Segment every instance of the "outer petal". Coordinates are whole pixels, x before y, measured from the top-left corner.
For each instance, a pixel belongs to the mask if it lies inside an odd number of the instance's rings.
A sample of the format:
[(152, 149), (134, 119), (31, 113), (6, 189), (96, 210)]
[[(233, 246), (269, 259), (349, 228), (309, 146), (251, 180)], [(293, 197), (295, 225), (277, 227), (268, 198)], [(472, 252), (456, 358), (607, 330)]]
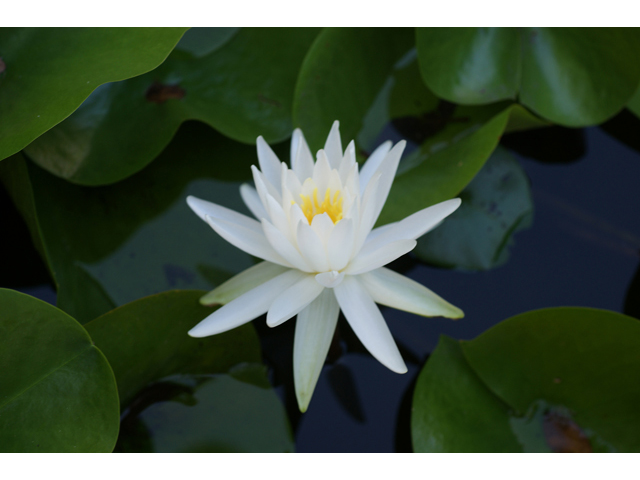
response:
[(416, 239), (423, 235), (437, 226), (460, 206), (461, 202), (460, 198), (456, 198), (442, 202), (419, 211), (407, 217), (401, 221), (393, 224), (389, 227), (380, 227), (374, 230), (380, 233), (374, 237), (370, 234), (365, 243), (364, 248), (377, 248), (383, 244), (402, 239)]
[(302, 412), (306, 411), (311, 398), (332, 341), (339, 314), (339, 307), (334, 294), (331, 290), (325, 289), (311, 304), (299, 313), (296, 322), (293, 359), (294, 367), (294, 379), (297, 399), (299, 407)]
[(380, 268), (363, 274), (358, 277), (375, 302), (390, 307), (428, 317), (437, 316), (442, 316), (454, 319), (462, 318), (465, 313), (419, 283), (412, 280), (387, 268)]
[(360, 187), (360, 191), (364, 192), (369, 182), (378, 169), (390, 150), (392, 145), (392, 141), (387, 141), (377, 147), (364, 164), (359, 173)]
[(273, 302), (273, 298), (306, 275), (296, 270), (289, 270), (282, 274), (243, 294), (217, 310), (211, 314), (189, 331), (189, 335), (193, 337), (203, 337), (220, 333), (230, 330), (251, 320), (265, 313)]
[(407, 369), (382, 315), (367, 291), (360, 283), (357, 277), (347, 276), (334, 290), (337, 300), (348, 322), (362, 343), (373, 356), (384, 365), (393, 371), (399, 373), (406, 373)]
[(291, 263), (287, 261), (275, 251), (266, 238), (262, 229), (256, 230), (252, 224), (247, 226), (240, 224), (231, 222), (223, 219), (206, 216), (205, 219), (214, 230), (224, 239), (236, 247), (252, 255), (267, 261), (288, 267), (292, 267)]
[(315, 279), (315, 274), (307, 275), (285, 290), (279, 293), (269, 308), (267, 316), (267, 326), (274, 327), (280, 325), (297, 314), (317, 298), (324, 289)]
[(222, 219), (242, 226), (251, 229), (255, 229), (257, 224), (259, 229), (259, 223), (255, 220), (247, 216), (227, 208), (193, 196), (188, 196), (186, 200), (190, 208), (202, 219), (206, 221), (206, 216)]
[(276, 190), (280, 190), (281, 163), (271, 148), (260, 135), (257, 139), (257, 152), (260, 168), (260, 169), (266, 178)]
[(200, 303), (209, 306), (228, 303), (241, 295), (289, 270), (289, 268), (264, 261), (245, 270), (223, 283), (207, 294), (200, 298)]
[(406, 145), (406, 141), (402, 140), (393, 147), (376, 172), (381, 174), (380, 184), (377, 192), (375, 221), (378, 217), (386, 201), (392, 184), (394, 180), (400, 159)]
[(301, 130), (299, 128), (294, 130), (291, 143), (291, 163), (292, 169), (297, 176), (301, 183), (306, 179), (312, 177), (314, 164), (312, 155), (307, 143)]
[(389, 263), (412, 250), (418, 243), (414, 240), (400, 240), (386, 244), (379, 248), (373, 249), (363, 248), (349, 264), (344, 271), (347, 275), (356, 275), (376, 269)]
[(344, 278), (345, 274), (339, 272), (333, 269), (332, 271), (320, 273), (315, 276), (316, 281), (321, 285), (329, 289), (333, 288), (339, 284)]
[(263, 218), (262, 225), (264, 233), (268, 242), (275, 251), (290, 264), (294, 267), (304, 272), (312, 272), (313, 270), (305, 259), (301, 255), (299, 251), (293, 246), (283, 233), (272, 224)]
[(339, 129), (339, 121), (335, 120), (333, 124), (324, 146), (324, 150), (328, 158), (331, 169), (338, 169), (342, 160), (343, 156), (342, 146)]
[(263, 218), (268, 218), (267, 213), (257, 192), (255, 188), (245, 183), (240, 186), (240, 192), (242, 199), (246, 205), (255, 217), (259, 220)]

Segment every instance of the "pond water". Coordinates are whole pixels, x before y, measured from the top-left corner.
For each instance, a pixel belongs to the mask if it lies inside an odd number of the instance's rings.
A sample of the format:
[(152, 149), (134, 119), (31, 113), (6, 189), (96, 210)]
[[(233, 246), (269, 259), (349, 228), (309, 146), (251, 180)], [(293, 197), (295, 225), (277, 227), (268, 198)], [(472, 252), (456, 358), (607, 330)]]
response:
[[(465, 311), (466, 317), (458, 321), (425, 318), (383, 307), (382, 311), (410, 369), (404, 376), (392, 373), (360, 348), (344, 319), (340, 320), (339, 333), (306, 414), (298, 414), (293, 395), (291, 366), (293, 321), (272, 330), (265, 327), (263, 318), (254, 321), (262, 340), (265, 359), (272, 368), (271, 378), (287, 407), (296, 433), (296, 449), (301, 452), (385, 452), (410, 450), (409, 420), (412, 388), (417, 375), (442, 334), (458, 339), (471, 339), (502, 320), (527, 310), (558, 306), (584, 306), (602, 308), (636, 315), (637, 286), (629, 289), (638, 268), (640, 247), (639, 198), (637, 184), (640, 173), (640, 154), (598, 127), (576, 130), (553, 128), (505, 136), (503, 144), (512, 148), (531, 181), (534, 203), (534, 216), (531, 228), (517, 233), (506, 264), (487, 272), (452, 271), (430, 267), (405, 257), (392, 266), (426, 286)], [(8, 284), (5, 277), (4, 284), (54, 304), (56, 294), (50, 285)], [(638, 126), (638, 121), (625, 114), (606, 125), (606, 130), (620, 132), (620, 127)], [(22, 235), (18, 242), (28, 242), (28, 236)], [(19, 221), (12, 220), (15, 228), (20, 229)], [(43, 269), (35, 263), (28, 268)]]

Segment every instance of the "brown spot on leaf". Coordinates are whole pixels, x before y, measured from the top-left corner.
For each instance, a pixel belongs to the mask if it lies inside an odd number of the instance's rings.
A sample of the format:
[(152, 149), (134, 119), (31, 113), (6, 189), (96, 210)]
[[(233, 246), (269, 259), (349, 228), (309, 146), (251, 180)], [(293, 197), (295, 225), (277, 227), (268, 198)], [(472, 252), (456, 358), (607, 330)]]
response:
[(547, 443), (553, 452), (558, 453), (589, 453), (594, 452), (588, 438), (576, 423), (570, 418), (558, 412), (549, 411), (544, 414), (543, 423), (543, 430), (545, 437)]
[(258, 99), (262, 102), (273, 106), (277, 108), (281, 108), (281, 103), (278, 101), (267, 97), (261, 94), (258, 94)]
[(467, 117), (455, 117), (454, 115), (457, 105), (443, 100), (441, 100), (435, 110), (423, 114), (419, 116), (408, 116), (397, 118), (392, 120), (392, 124), (400, 134), (409, 140), (419, 144), (423, 143), (426, 139), (433, 136), (442, 130), (450, 123), (463, 123), (471, 120)]
[(161, 104), (170, 99), (182, 99), (186, 95), (186, 91), (178, 85), (165, 85), (155, 81), (146, 91), (145, 96), (146, 100), (153, 103)]
[(2, 58), (0, 56), (0, 73), (3, 73), (6, 69), (6, 65)]

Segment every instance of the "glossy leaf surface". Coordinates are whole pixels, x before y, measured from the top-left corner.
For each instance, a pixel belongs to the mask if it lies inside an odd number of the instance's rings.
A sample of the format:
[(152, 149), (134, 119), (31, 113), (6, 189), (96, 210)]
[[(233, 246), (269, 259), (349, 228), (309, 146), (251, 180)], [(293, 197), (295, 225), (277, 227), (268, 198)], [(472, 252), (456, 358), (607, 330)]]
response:
[(254, 364), (243, 364), (228, 374), (216, 375), (186, 375), (168, 377), (150, 387), (138, 397), (136, 408), (125, 413), (116, 451), (133, 452), (293, 452), (294, 444), (286, 414), (276, 394), (270, 386), (263, 366)]
[(193, 195), (248, 214), (240, 197), (238, 180), (250, 180), (250, 164), (255, 163), (255, 147), (247, 146), (229, 140), (200, 123), (191, 122), (183, 127), (172, 143), (151, 166), (128, 179), (111, 186), (92, 188), (72, 185), (17, 157), (0, 163), (0, 172), (3, 182), (13, 184), (12, 195), (23, 208), (25, 217), (32, 219), (32, 236), (40, 239), (58, 287), (58, 306), (84, 323), (116, 307), (145, 296), (176, 288), (199, 288), (207, 290), (252, 265), (250, 257), (221, 238), (189, 209), (185, 200), (188, 195)]
[(637, 88), (640, 80), (640, 55), (637, 49), (640, 39), (637, 29), (596, 28), (418, 28), (416, 38), (422, 76), (429, 87), (440, 97), (456, 103), (478, 105), (514, 98), (543, 117), (565, 126), (581, 126), (597, 124), (612, 116), (626, 104)]
[(512, 242), (513, 234), (530, 223), (533, 210), (533, 205), (528, 178), (516, 159), (504, 148), (498, 147), (486, 163), (470, 183), (459, 195), (462, 200), (461, 206), (444, 223), (428, 234), (420, 238), (414, 253), (421, 259), (438, 266), (476, 270), (487, 270), (504, 263), (508, 257), (508, 248)]
[(463, 355), (459, 342), (443, 335), (418, 378), (414, 392), (411, 425), (413, 447), (416, 452), (516, 452), (523, 451), (509, 423), (509, 407), (486, 387), (470, 367)]
[(0, 376), (0, 452), (112, 452), (118, 434), (119, 414), (117, 390), (112, 370), (102, 353), (95, 347), (86, 331), (71, 317), (45, 302), (12, 290), (0, 289), (0, 362), (2, 369)]
[[(564, 411), (567, 419), (556, 422), (575, 437), (583, 437), (582, 446), (601, 451), (640, 451), (640, 441), (637, 434), (640, 417), (637, 407), (640, 396), (640, 325), (637, 320), (615, 312), (586, 308), (564, 307), (532, 311), (507, 319), (470, 342), (462, 342), (463, 352), (470, 365), (484, 383), (521, 416), (540, 408), (540, 402), (552, 407), (551, 419)], [(549, 411), (545, 417), (549, 422)]]
[(206, 292), (199, 290), (174, 290), (139, 299), (116, 309), (88, 323), (85, 327), (109, 361), (116, 377), (121, 404), (126, 406), (137, 393), (150, 383), (169, 375), (195, 373), (224, 373), (240, 362), (260, 362), (260, 349), (257, 337), (249, 324), (219, 335), (198, 339), (188, 336), (187, 332), (214, 310), (201, 306), (197, 300)]
[(311, 28), (271, 28), (219, 29), (190, 29), (162, 66), (149, 73), (126, 81), (108, 84), (95, 91), (68, 119), (31, 144), (25, 151), (33, 160), (48, 171), (78, 184), (91, 185), (109, 184), (130, 176), (153, 160), (170, 141), (182, 122), (193, 118), (206, 123), (230, 138), (253, 145), (260, 134), (269, 142), (277, 142), (288, 138), (293, 130), (291, 116), (294, 86), (303, 57), (319, 30)]
[(3, 28), (0, 33), (2, 67), (0, 71), (0, 124), (0, 160), (17, 152), (72, 113), (99, 85), (132, 77), (148, 72), (160, 64), (174, 47), (186, 29), (182, 28)]

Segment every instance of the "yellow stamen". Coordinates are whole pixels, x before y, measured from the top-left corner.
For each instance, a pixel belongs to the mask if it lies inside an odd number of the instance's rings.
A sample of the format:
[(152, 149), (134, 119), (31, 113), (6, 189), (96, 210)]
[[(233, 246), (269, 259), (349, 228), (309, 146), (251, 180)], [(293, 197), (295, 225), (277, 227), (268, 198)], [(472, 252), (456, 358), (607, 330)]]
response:
[(343, 198), (340, 191), (336, 191), (331, 199), (331, 189), (326, 190), (324, 198), (321, 204), (318, 200), (318, 189), (315, 187), (311, 196), (300, 194), (302, 200), (301, 209), (310, 225), (314, 216), (325, 213), (330, 217), (334, 224), (341, 220), (343, 216), (342, 208)]

